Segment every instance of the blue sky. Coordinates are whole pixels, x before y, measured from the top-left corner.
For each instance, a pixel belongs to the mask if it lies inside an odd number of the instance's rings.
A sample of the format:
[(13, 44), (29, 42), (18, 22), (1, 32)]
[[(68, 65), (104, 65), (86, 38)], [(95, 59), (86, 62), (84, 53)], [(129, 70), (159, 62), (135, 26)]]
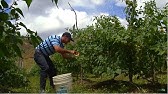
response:
[(106, 12), (110, 14), (111, 15), (115, 15), (121, 18), (125, 18), (125, 14), (124, 9), (125, 7), (116, 6), (114, 2), (110, 2), (106, 3), (102, 6), (98, 6), (97, 9), (98, 10), (101, 12)]
[[(94, 16), (107, 15), (116, 15), (120, 21), (123, 26), (126, 26), (127, 24), (127, 20), (126, 22), (124, 10), (126, 5), (125, 4), (124, 0), (58, 0), (58, 2), (59, 10), (55, 5), (55, 4), (51, 2), (53, 0), (32, 0), (32, 3), (29, 9), (28, 9), (26, 4), (23, 0), (19, 0), (18, 4), (17, 8), (18, 7), (22, 10), (24, 14), (24, 18), (23, 18), (19, 21), (22, 21), (26, 26), (32, 30), (37, 31), (40, 36), (44, 39), (48, 36), (54, 34), (60, 35), (61, 34), (65, 31), (65, 28), (71, 28), (75, 23), (75, 15), (68, 4), (68, 1), (75, 10), (77, 14), (78, 20), (78, 26), (79, 28), (83, 28), (87, 26), (87, 25), (91, 25), (93, 22)], [(162, 0), (162, 2), (159, 1), (161, 0), (156, 0), (157, 5), (160, 6), (164, 6), (168, 0)], [(137, 0), (138, 4), (138, 6), (143, 6), (143, 2), (146, 1), (150, 1), (148, 0)], [(21, 28), (21, 34), (26, 34), (25, 30), (22, 30)], [(15, 1), (13, 0), (5, 0), (8, 1)]]
[(93, 9), (85, 7), (83, 7), (79, 6), (74, 8), (79, 11), (84, 11), (90, 14), (93, 13), (101, 13), (99, 12), (104, 13), (108, 13), (110, 15), (115, 15), (121, 18), (125, 18), (125, 14), (124, 11), (125, 7), (121, 6), (123, 7), (119, 6), (117, 6), (114, 4), (116, 3), (111, 0), (106, 0), (106, 2), (105, 3), (101, 5), (97, 5), (95, 8), (96, 9)]

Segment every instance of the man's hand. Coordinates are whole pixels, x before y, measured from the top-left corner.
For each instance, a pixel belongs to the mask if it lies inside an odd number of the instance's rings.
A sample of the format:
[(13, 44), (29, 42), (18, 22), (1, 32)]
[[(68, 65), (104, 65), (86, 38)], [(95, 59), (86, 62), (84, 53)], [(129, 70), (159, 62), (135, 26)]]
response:
[(70, 53), (76, 56), (79, 56), (79, 52), (78, 52), (74, 50), (70, 50)]
[(67, 50), (63, 48), (62, 48), (59, 46), (54, 46), (55, 51), (61, 54), (65, 54), (68, 53), (72, 54), (76, 56), (79, 56), (79, 52), (78, 52), (74, 50)]
[(74, 55), (77, 56), (81, 55), (80, 54), (79, 52), (75, 51)]
[(71, 59), (76, 57), (74, 56), (79, 56), (79, 52), (73, 50), (72, 49), (68, 55), (68, 53), (62, 54), (62, 57), (67, 59)]

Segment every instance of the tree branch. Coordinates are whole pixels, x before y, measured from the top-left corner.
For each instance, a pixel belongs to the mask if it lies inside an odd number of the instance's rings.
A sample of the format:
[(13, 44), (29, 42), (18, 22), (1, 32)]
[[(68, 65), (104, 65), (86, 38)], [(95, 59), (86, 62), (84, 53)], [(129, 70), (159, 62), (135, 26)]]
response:
[(77, 20), (77, 15), (75, 11), (72, 7), (68, 1), (68, 3), (71, 8), (73, 12), (74, 10), (75, 16), (76, 24), (75, 25), (78, 31)]

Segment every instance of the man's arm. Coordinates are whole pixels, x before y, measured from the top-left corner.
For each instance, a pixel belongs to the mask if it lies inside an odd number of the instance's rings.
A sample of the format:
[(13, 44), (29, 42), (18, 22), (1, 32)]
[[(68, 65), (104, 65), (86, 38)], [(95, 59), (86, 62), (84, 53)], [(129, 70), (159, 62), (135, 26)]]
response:
[[(75, 58), (74, 56), (76, 56), (80, 55), (79, 54), (79, 52), (72, 50), (67, 50), (63, 48), (62, 48), (59, 46), (54, 46), (55, 51), (61, 54), (63, 58), (70, 59)], [(75, 55), (73, 56), (71, 55), (71, 54)]]
[(73, 50), (67, 50), (63, 48), (62, 48), (59, 46), (54, 46), (55, 51), (61, 54), (69, 53), (74, 54), (76, 52)]
[(61, 54), (63, 58), (67, 59), (71, 59), (75, 58), (75, 57), (67, 53), (63, 54)]

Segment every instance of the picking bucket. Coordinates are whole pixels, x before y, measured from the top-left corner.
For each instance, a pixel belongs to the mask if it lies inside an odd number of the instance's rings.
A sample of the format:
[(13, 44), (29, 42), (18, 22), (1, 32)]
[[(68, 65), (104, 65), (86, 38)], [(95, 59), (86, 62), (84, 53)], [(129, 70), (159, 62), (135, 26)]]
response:
[(72, 78), (71, 73), (68, 73), (59, 75), (53, 77), (53, 82), (55, 86), (56, 93), (68, 93), (72, 86)]

